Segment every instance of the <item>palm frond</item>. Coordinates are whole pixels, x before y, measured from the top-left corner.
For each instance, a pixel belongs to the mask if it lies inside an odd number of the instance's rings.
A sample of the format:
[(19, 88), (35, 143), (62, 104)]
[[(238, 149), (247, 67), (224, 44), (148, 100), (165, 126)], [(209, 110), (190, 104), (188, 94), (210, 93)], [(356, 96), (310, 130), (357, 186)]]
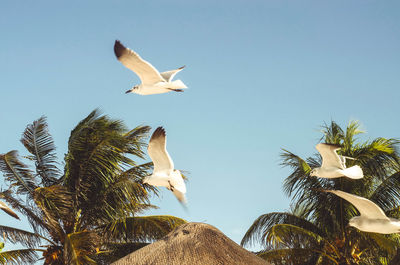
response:
[(40, 213), (36, 211), (33, 207), (25, 205), (18, 199), (13, 196), (10, 190), (0, 192), (0, 198), (2, 198), (7, 201), (7, 203), (11, 205), (11, 207), (15, 209), (20, 212), (26, 216), (31, 226), (34, 230), (35, 233), (41, 233), (44, 231), (48, 231), (47, 228), (46, 224), (42, 218), (41, 217)]
[(149, 245), (149, 243), (135, 242), (130, 242), (128, 243), (104, 243), (103, 248), (107, 250), (102, 251), (94, 258), (99, 265), (108, 265), (133, 252), (145, 246)]
[(2, 234), (4, 238), (5, 238), (14, 244), (16, 243), (20, 243), (24, 246), (25, 246), (29, 248), (34, 248), (38, 246), (41, 242), (41, 240), (45, 238), (38, 234), (19, 229), (7, 226), (0, 225), (0, 234)]
[(35, 263), (38, 259), (37, 250), (35, 249), (20, 249), (16, 250), (4, 251), (0, 251), (0, 264), (8, 265), (12, 264), (14, 265), (31, 264)]
[(94, 260), (90, 256), (96, 254), (97, 250), (100, 245), (100, 239), (97, 234), (91, 231), (81, 231), (83, 232), (78, 232), (67, 234), (65, 238), (64, 251), (64, 259), (66, 264), (77, 265), (96, 264)]
[(394, 173), (400, 169), (399, 158), (399, 153), (397, 149), (398, 143), (400, 142), (396, 139), (377, 138), (370, 142), (367, 142), (358, 146), (353, 152), (353, 157), (356, 158), (363, 170), (365, 175), (372, 176), (382, 180), (388, 175), (390, 175)]
[(125, 155), (125, 151), (130, 144), (130, 139), (124, 136), (127, 130), (121, 121), (112, 120), (103, 115), (99, 117), (97, 113), (92, 113), (85, 119), (72, 131), (69, 142), (69, 151), (66, 157), (66, 170), (64, 182), (70, 191), (77, 192), (79, 198), (78, 202), (91, 201), (91, 196), (96, 197), (98, 191), (112, 183), (114, 177), (122, 172), (123, 165), (134, 165), (134, 162)]
[(73, 194), (64, 187), (60, 185), (51, 185), (53, 186), (44, 187), (35, 189), (34, 194), (34, 199), (36, 204), (43, 212), (48, 219), (52, 219), (55, 223), (59, 220), (70, 221), (73, 217), (72, 213), (74, 208)]
[(378, 204), (385, 212), (399, 206), (400, 196), (400, 171), (388, 177), (379, 184), (374, 190), (374, 191), (369, 198), (371, 200)]
[(0, 154), (0, 171), (2, 171), (4, 175), (6, 180), (9, 182), (11, 187), (16, 187), (18, 194), (28, 195), (32, 196), (33, 190), (37, 187), (31, 170), (29, 170), (28, 166), (21, 162), (18, 158), (17, 151), (11, 151), (5, 154)]
[(108, 239), (113, 239), (117, 242), (150, 242), (159, 239), (163, 237), (173, 230), (186, 222), (185, 220), (177, 217), (166, 215), (156, 215), (154, 216), (142, 216), (122, 218), (110, 223), (103, 227), (103, 232)]
[(143, 151), (144, 148), (147, 147), (147, 144), (144, 140), (151, 128), (152, 127), (146, 126), (139, 126), (135, 128), (126, 133), (125, 134), (125, 138), (128, 140), (129, 144), (124, 151), (127, 153), (134, 155), (143, 159), (145, 154)]
[(318, 260), (321, 261), (321, 255), (324, 262), (318, 264), (322, 264), (327, 265), (334, 264), (338, 265), (339, 264), (334, 258), (327, 254), (315, 249), (291, 248), (289, 249), (278, 249), (266, 251), (258, 254), (262, 258), (274, 264), (317, 264)]
[(333, 144), (342, 145), (343, 141), (343, 140), (345, 137), (345, 133), (343, 130), (336, 122), (332, 121), (331, 121), (330, 125), (329, 125), (325, 123), (322, 127), (322, 132), (324, 135), (321, 139), (323, 142)]
[(287, 166), (293, 169), (293, 171), (290, 176), (285, 179), (283, 187), (284, 191), (288, 196), (292, 196), (293, 191), (298, 189), (309, 175), (311, 168), (305, 160), (287, 150), (283, 149), (283, 151), (280, 155), (282, 161), (281, 164), (283, 166)]
[(371, 240), (375, 241), (378, 247), (384, 250), (391, 255), (394, 255), (399, 245), (399, 242), (390, 237), (391, 236), (381, 234), (373, 233), (366, 233), (366, 237), (367, 237)]
[(262, 215), (256, 219), (245, 234), (241, 242), (241, 246), (250, 245), (254, 245), (255, 243), (259, 243), (263, 245), (267, 245), (269, 244), (267, 236), (270, 230), (274, 225), (279, 224), (290, 224), (295, 225), (308, 230), (319, 235), (323, 236), (324, 234), (322, 230), (314, 224), (306, 219), (290, 213), (282, 212), (274, 212)]
[(54, 142), (51, 136), (48, 131), (48, 126), (45, 117), (42, 117), (27, 126), (22, 136), (21, 141), (26, 148), (31, 154), (28, 158), (35, 162), (37, 174), (40, 176), (42, 185), (49, 186), (57, 183), (58, 179), (61, 175), (60, 171), (57, 166)]

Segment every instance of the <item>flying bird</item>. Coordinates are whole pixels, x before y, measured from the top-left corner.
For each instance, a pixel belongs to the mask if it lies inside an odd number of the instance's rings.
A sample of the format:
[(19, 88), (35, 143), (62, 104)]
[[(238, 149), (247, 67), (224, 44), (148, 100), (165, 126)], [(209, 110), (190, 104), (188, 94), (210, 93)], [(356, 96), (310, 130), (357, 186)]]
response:
[(172, 191), (175, 196), (182, 204), (186, 204), (186, 199), (185, 195), (186, 191), (186, 186), (179, 170), (174, 170), (174, 164), (166, 149), (166, 134), (164, 128), (158, 127), (153, 133), (149, 142), (148, 149), (148, 153), (153, 162), (154, 167), (152, 175), (146, 177), (142, 182), (155, 186), (163, 186)]
[(318, 168), (314, 168), (310, 173), (310, 176), (315, 176), (323, 178), (336, 178), (340, 177), (345, 176), (352, 179), (359, 179), (363, 178), (363, 172), (360, 166), (356, 165), (346, 169), (345, 163), (346, 159), (353, 159), (348, 157), (340, 156), (335, 152), (340, 149), (340, 145), (321, 143), (316, 145), (316, 149), (318, 150), (322, 157), (322, 166)]
[(349, 220), (349, 225), (354, 227), (362, 231), (366, 232), (370, 232), (384, 234), (400, 233), (400, 220), (394, 218), (390, 218), (386, 216), (382, 209), (373, 202), (365, 198), (348, 193), (338, 190), (326, 190), (324, 191), (332, 193), (346, 200), (356, 207), (360, 214), (360, 216), (354, 217)]
[(0, 209), (2, 210), (9, 215), (17, 219), (20, 219), (17, 214), (8, 207), (4, 202), (0, 201)]
[(141, 84), (133, 86), (130, 90), (126, 91), (126, 93), (134, 93), (142, 95), (158, 94), (165, 93), (173, 91), (178, 92), (183, 92), (183, 89), (187, 88), (185, 84), (180, 80), (171, 81), (175, 75), (182, 70), (186, 66), (183, 66), (175, 70), (172, 70), (160, 73), (157, 69), (148, 62), (142, 59), (137, 53), (121, 44), (117, 39), (114, 46), (114, 52), (117, 58), (123, 65), (137, 74), (141, 80)]

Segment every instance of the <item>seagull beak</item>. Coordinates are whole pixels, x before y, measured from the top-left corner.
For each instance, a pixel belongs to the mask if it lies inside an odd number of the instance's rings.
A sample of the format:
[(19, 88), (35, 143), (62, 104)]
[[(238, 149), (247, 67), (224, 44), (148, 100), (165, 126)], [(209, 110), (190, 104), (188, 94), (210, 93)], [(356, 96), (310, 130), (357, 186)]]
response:
[(131, 92), (131, 90), (130, 90), (129, 90), (124, 93), (126, 94)]

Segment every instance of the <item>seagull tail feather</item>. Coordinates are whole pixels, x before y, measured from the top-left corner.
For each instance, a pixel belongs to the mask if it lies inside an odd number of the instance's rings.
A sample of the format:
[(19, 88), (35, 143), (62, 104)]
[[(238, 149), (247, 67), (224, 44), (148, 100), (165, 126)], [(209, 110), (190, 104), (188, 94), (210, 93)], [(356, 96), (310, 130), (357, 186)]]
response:
[(171, 83), (173, 89), (183, 89), (188, 87), (180, 80), (176, 80)]

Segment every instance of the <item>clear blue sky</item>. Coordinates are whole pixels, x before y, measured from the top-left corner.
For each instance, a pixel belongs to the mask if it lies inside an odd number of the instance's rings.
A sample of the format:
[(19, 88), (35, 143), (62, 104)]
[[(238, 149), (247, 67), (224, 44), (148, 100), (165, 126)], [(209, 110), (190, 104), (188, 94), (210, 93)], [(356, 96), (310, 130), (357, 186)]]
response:
[[(400, 137), (400, 127), (398, 105), (400, 97), (400, 3), (396, 1), (361, 0), (315, 1), (256, 0), (204, 1), (173, 0), (167, 1), (39, 1), (0, 1), (0, 92), (0, 123), (2, 127), (0, 138), (0, 154), (16, 148), (26, 155), (19, 140), (26, 125), (43, 115), (47, 116), (61, 162), (66, 151), (69, 134), (75, 125), (95, 108), (114, 118), (122, 119), (131, 128), (141, 124), (165, 127), (168, 137), (168, 148), (177, 168), (190, 171), (188, 186), (189, 213), (185, 212), (173, 196), (164, 188), (161, 197), (152, 201), (161, 208), (145, 214), (171, 214), (193, 221), (210, 222), (238, 243), (252, 222), (261, 214), (289, 209), (289, 201), (282, 192), (282, 183), (290, 170), (279, 165), (279, 156), (282, 147), (302, 156), (312, 155), (321, 136), (320, 125), (333, 120), (344, 126), (352, 119), (360, 120), (368, 138), (383, 137)], [(190, 88), (184, 93), (172, 93), (150, 96), (123, 93), (140, 80), (117, 61), (113, 52), (113, 43), (117, 39), (137, 52), (161, 71), (187, 66), (178, 76)], [(1, 223), (29, 229), (26, 221), (15, 221), (0, 212)]]

